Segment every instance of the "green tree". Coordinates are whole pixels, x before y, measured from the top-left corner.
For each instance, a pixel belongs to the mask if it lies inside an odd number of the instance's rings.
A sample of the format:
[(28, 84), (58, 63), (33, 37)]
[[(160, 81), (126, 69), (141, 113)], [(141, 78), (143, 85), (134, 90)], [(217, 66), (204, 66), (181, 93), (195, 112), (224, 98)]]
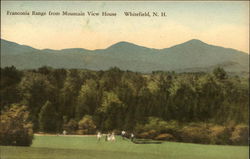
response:
[(219, 67), (217, 69), (216, 67), (213, 71), (214, 76), (218, 79), (221, 80), (227, 79), (227, 77), (228, 77), (226, 72), (223, 68)]
[(54, 106), (50, 101), (47, 101), (42, 107), (39, 114), (39, 125), (40, 131), (47, 132), (55, 132), (57, 129), (59, 124), (58, 123), (58, 116), (56, 112), (56, 110)]
[(42, 75), (37, 73), (30, 72), (26, 72), (24, 76), (19, 84), (19, 91), (21, 92), (22, 102), (23, 103), (28, 106), (31, 114), (31, 119), (34, 125), (34, 130), (37, 131), (39, 127), (38, 119), (38, 115), (40, 111), (42, 104), (46, 102), (47, 100), (52, 101), (55, 99), (54, 87), (50, 84), (46, 75)]
[(104, 129), (109, 130), (113, 130), (113, 129), (121, 127), (123, 125), (122, 120), (124, 120), (120, 118), (121, 113), (123, 112), (122, 109), (124, 108), (124, 104), (122, 102), (118, 97), (116, 93), (112, 92), (105, 92), (103, 98), (101, 107), (98, 108), (98, 110), (103, 116), (103, 120), (104, 122), (102, 123), (104, 127)]
[(21, 98), (20, 96), (20, 92), (18, 89), (18, 85), (21, 80), (23, 75), (21, 71), (19, 71), (13, 66), (9, 67), (6, 67), (2, 69), (2, 68), (0, 69), (1, 73), (0, 88), (0, 95), (1, 99), (0, 104), (0, 111), (3, 107), (4, 106), (9, 105), (11, 104), (20, 102)]
[[(224, 95), (224, 90), (222, 86), (214, 77), (209, 75), (204, 75), (206, 76), (201, 77), (197, 82), (196, 92), (198, 97), (197, 105), (198, 105), (196, 109), (195, 108), (196, 114), (196, 119), (198, 119), (200, 121), (208, 121), (214, 118), (219, 111), (220, 115), (218, 116), (223, 116), (221, 111), (223, 107)], [(224, 111), (223, 115), (225, 113)]]
[(63, 87), (60, 91), (59, 98), (59, 110), (62, 114), (62, 116), (66, 115), (67, 116), (70, 118), (75, 118), (75, 112), (77, 103), (77, 99), (79, 91), (81, 88), (83, 81), (78, 70), (74, 69), (68, 71), (67, 76), (64, 82)]
[(97, 107), (100, 103), (100, 97), (98, 93), (97, 83), (93, 80), (87, 80), (82, 86), (78, 96), (77, 99), (76, 113), (75, 113), (78, 120), (83, 116), (86, 114), (88, 114), (93, 115)]
[(96, 129), (96, 126), (92, 118), (93, 117), (89, 115), (85, 115), (79, 122), (78, 125), (80, 133), (81, 134), (91, 134), (95, 133)]
[(173, 84), (170, 89), (171, 105), (169, 108), (172, 116), (172, 119), (184, 122), (189, 122), (193, 117), (194, 112), (192, 111), (196, 111), (192, 108), (195, 106), (194, 102), (196, 101), (196, 97), (194, 89), (190, 83), (182, 79), (178, 80), (176, 80)]
[(0, 121), (0, 144), (2, 145), (6, 145), (25, 146), (30, 146), (32, 143), (33, 135), (32, 124), (29, 120), (29, 113), (26, 106), (18, 105), (14, 104), (9, 108), (1, 112)]

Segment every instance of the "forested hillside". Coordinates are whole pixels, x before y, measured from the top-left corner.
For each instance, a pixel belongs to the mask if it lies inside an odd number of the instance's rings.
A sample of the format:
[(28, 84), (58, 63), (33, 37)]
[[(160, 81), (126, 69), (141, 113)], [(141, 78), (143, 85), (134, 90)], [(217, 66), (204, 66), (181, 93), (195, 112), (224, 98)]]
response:
[[(182, 134), (178, 134), (177, 127), (186, 132), (193, 131), (197, 131), (197, 129), (189, 129), (184, 126), (195, 124), (208, 126), (210, 124), (220, 127), (227, 128), (233, 125), (235, 130), (241, 124), (246, 125), (248, 122), (248, 116), (249, 94), (248, 79), (235, 76), (229, 76), (222, 68), (217, 68), (211, 73), (192, 73), (156, 72), (145, 74), (127, 71), (123, 71), (115, 67), (105, 71), (95, 71), (72, 69), (53, 69), (48, 67), (44, 67), (37, 69), (20, 71), (13, 67), (1, 68), (1, 110), (4, 110), (13, 104), (27, 106), (29, 111), (35, 133), (39, 131), (54, 133), (60, 133), (65, 129), (69, 132), (82, 134), (93, 133), (97, 130), (105, 132), (109, 131), (120, 130), (135, 131), (141, 137), (150, 137), (150, 131), (153, 130), (159, 134), (172, 135), (167, 137), (181, 141), (186, 141)], [(158, 127), (161, 123), (163, 125), (159, 130)], [(153, 137), (158, 137), (156, 136), (153, 131)], [(195, 128), (199, 128), (199, 126), (194, 126)]]

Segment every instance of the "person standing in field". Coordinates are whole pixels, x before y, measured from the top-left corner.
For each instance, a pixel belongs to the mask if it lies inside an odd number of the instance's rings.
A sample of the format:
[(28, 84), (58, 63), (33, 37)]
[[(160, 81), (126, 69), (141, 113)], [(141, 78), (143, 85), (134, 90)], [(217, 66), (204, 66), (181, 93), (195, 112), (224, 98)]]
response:
[(125, 138), (126, 132), (123, 130), (121, 134), (122, 136), (123, 141)]
[(109, 132), (107, 135), (107, 141), (110, 141), (111, 139), (111, 134)]
[(66, 135), (67, 133), (65, 129), (63, 132), (63, 135)]
[(97, 136), (98, 141), (100, 141), (102, 136), (100, 132), (99, 133), (98, 131)]
[(134, 139), (134, 135), (135, 134), (131, 133), (131, 140), (133, 143)]
[(114, 132), (112, 132), (111, 137), (111, 141), (115, 141), (115, 136)]

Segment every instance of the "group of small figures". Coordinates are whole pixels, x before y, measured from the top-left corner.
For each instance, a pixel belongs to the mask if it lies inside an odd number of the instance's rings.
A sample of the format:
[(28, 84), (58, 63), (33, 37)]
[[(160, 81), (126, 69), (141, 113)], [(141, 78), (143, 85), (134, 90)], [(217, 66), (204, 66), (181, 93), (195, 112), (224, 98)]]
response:
[[(121, 133), (122, 138), (123, 140), (127, 137), (128, 137), (127, 133), (123, 130)], [(130, 136), (131, 141), (134, 141), (135, 136), (133, 135), (135, 134), (131, 133)]]
[[(115, 141), (116, 139), (115, 138), (115, 134), (113, 131), (112, 133), (104, 134), (105, 138), (105, 141)], [(125, 131), (122, 131), (121, 134), (123, 141), (127, 136), (127, 135)], [(97, 136), (98, 141), (100, 141), (102, 136), (103, 135), (99, 132), (98, 131)], [(135, 138), (133, 133), (131, 133), (130, 136), (131, 141), (134, 141), (134, 137)]]

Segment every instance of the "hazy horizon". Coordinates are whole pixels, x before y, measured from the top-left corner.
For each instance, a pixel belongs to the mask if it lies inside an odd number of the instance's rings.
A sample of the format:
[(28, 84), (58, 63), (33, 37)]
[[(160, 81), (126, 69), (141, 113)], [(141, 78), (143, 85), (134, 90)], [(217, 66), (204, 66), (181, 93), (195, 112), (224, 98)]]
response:
[[(175, 45), (183, 43), (192, 39), (198, 39), (206, 43), (227, 48), (231, 48), (249, 53), (249, 2), (224, 2), (187, 2), (183, 1), (179, 2), (109, 2), (104, 2), (48, 1), (47, 2), (39, 1), (35, 2), (31, 1), (1, 1), (2, 10), (1, 11), (1, 38), (10, 41), (40, 49), (52, 49), (59, 50), (67, 48), (82, 48), (92, 50), (106, 48), (116, 43), (123, 41), (129, 42), (141, 46), (159, 49), (168, 48)], [(6, 15), (7, 11), (35, 11), (75, 11), (89, 11), (100, 12), (104, 11), (115, 12), (120, 16), (112, 17), (66, 16), (12, 16)], [(167, 17), (128, 17), (123, 15), (124, 11), (131, 12), (166, 12)]]

